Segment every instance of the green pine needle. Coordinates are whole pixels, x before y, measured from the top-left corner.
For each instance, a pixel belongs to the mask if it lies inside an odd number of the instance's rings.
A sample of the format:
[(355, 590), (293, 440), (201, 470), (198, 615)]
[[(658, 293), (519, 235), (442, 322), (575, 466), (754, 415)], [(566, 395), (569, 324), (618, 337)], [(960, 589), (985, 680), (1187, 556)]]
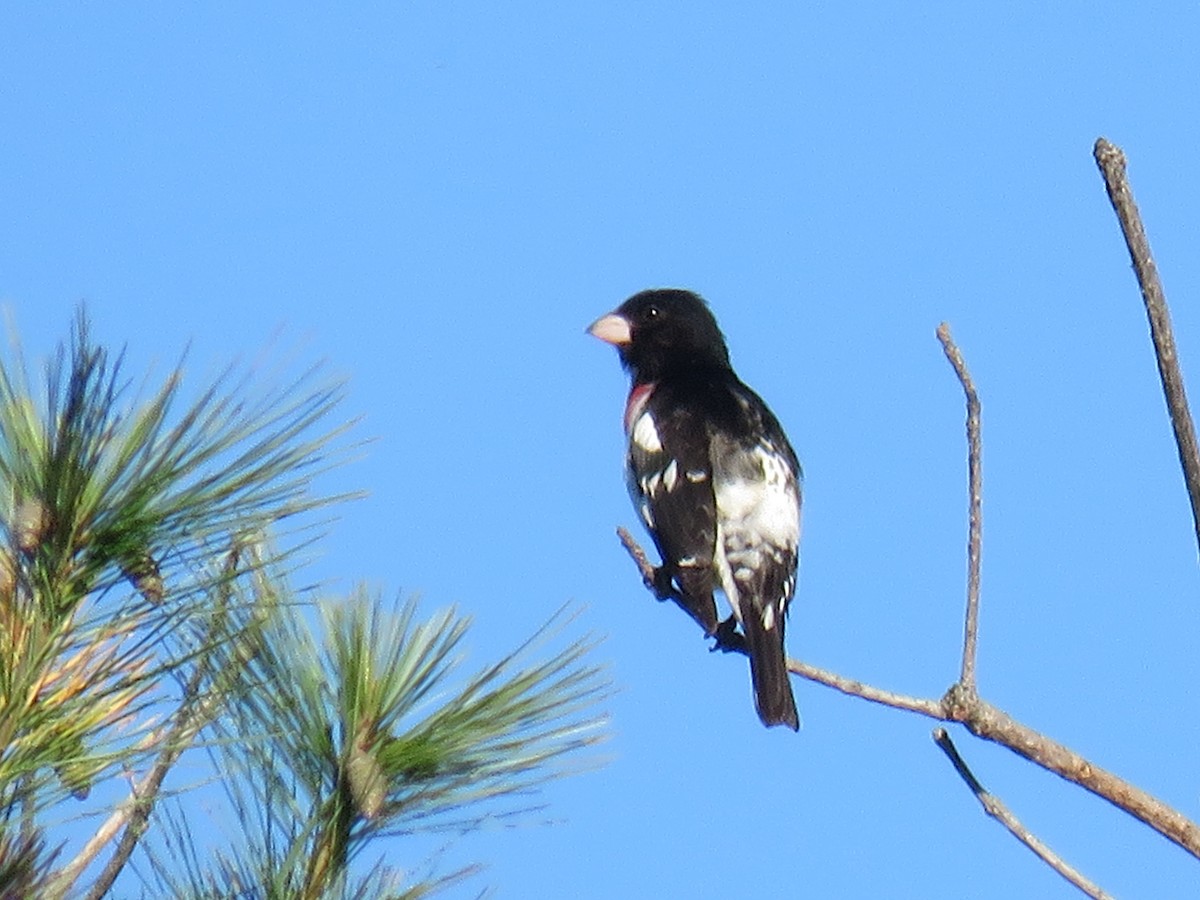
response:
[(390, 609), (362, 589), (343, 601), (322, 603), (315, 631), (300, 608), (283, 605), (247, 675), (251, 683), (238, 699), (239, 717), (225, 722), (224, 770), (237, 772), (259, 801), (241, 806), (264, 821), (242, 824), (245, 834), (286, 836), (287, 846), (253, 851), (250, 856), (274, 860), (276, 875), (288, 872), (309, 888), (327, 889), (346, 874), (350, 862), (373, 837), (421, 830), (468, 829), (510, 810), (501, 801), (508, 796), (524, 807), (533, 788), (573, 770), (565, 763), (603, 738), (603, 718), (595, 709), (609, 689), (602, 672), (587, 661), (595, 641), (581, 638), (537, 661), (566, 624), (560, 614), (505, 658), (462, 680), (462, 643), (470, 621), (447, 609), (420, 621), (413, 600)]

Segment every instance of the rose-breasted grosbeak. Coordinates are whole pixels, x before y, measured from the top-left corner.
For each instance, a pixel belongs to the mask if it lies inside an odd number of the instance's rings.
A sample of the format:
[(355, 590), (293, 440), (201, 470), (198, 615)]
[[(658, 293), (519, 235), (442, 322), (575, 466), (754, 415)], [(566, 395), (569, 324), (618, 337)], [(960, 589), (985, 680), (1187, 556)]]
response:
[(719, 630), (713, 590), (722, 590), (745, 634), (758, 715), (764, 724), (798, 728), (798, 717), (788, 675), (784, 645), (785, 613), (795, 590), (800, 524), (802, 470), (782, 427), (760, 397), (740, 381), (732, 369), (724, 337), (704, 300), (685, 290), (649, 290), (638, 293), (588, 328), (592, 335), (615, 346), (633, 381), (623, 418), (628, 442), (626, 475), (629, 492), (663, 559), (662, 572), (692, 615), (711, 636)]

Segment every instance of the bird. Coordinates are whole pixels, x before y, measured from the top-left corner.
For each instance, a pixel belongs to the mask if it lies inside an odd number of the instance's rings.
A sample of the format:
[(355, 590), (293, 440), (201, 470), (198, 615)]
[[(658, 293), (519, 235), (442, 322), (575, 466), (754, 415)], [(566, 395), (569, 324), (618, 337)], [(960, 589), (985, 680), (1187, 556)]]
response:
[[(800, 727), (787, 667), (784, 637), (786, 615), (796, 587), (803, 475), (799, 460), (780, 423), (762, 399), (735, 375), (724, 335), (706, 301), (690, 290), (666, 288), (640, 291), (588, 327), (589, 334), (614, 346), (632, 381), (624, 413), (626, 481), (629, 494), (663, 561), (658, 573), (709, 636), (731, 635), (740, 623), (749, 660), (757, 713), (764, 726)], [(714, 593), (719, 590), (728, 601), (734, 617), (719, 623)]]

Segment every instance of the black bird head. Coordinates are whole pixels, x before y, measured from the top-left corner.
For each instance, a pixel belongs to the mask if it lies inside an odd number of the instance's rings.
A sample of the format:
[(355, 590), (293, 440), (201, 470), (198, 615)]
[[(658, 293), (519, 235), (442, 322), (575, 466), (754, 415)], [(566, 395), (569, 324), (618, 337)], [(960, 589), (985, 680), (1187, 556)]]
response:
[(593, 323), (588, 330), (594, 336), (617, 347), (622, 363), (631, 373), (635, 383), (652, 382), (671, 372), (701, 369), (730, 369), (730, 361), (725, 341), (714, 317), (703, 299), (690, 291), (675, 289), (652, 289), (635, 294), (619, 306), (616, 310)]

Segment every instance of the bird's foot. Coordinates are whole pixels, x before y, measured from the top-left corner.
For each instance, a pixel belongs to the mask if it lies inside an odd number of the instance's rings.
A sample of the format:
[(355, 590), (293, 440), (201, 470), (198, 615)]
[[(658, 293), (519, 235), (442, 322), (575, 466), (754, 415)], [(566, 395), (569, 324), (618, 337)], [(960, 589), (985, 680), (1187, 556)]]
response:
[(715, 644), (710, 648), (710, 652), (739, 653), (746, 653), (746, 642), (744, 637), (737, 629), (738, 624), (735, 616), (731, 616), (719, 624), (712, 636)]
[(652, 579), (649, 584), (659, 602), (675, 599), (680, 595), (674, 584), (672, 572), (664, 565), (654, 569)]

